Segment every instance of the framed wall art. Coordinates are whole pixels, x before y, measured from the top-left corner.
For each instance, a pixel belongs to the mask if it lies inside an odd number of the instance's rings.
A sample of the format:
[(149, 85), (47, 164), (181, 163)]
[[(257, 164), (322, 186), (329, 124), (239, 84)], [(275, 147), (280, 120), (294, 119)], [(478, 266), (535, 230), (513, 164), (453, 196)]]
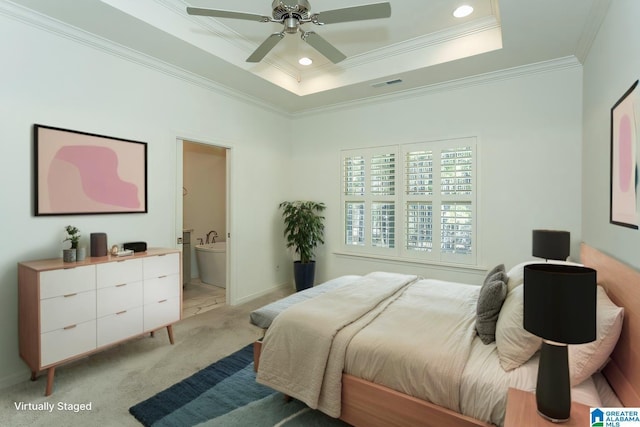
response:
[(147, 143), (35, 124), (34, 129), (35, 216), (122, 213), (147, 213)]
[(640, 129), (640, 97), (637, 90), (638, 82), (637, 80), (616, 103), (611, 110), (611, 159), (610, 192), (610, 223), (631, 228), (638, 229), (640, 206), (638, 174), (639, 159), (638, 140)]

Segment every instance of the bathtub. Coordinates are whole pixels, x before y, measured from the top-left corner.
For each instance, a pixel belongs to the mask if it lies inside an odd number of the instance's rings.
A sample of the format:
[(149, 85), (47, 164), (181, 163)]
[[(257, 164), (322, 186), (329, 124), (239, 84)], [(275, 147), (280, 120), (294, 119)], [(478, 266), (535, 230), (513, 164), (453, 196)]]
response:
[(224, 288), (226, 287), (226, 242), (217, 242), (215, 243), (195, 245), (196, 262), (199, 272), (200, 280), (204, 283)]

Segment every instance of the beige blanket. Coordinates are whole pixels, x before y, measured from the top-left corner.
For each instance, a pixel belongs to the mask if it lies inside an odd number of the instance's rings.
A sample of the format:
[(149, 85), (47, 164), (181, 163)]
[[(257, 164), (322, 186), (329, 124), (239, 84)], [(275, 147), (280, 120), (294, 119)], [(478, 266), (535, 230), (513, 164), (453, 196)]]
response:
[(345, 372), (456, 411), (461, 413), (460, 390), (463, 372), (469, 357), (475, 333), (476, 304), (480, 287), (476, 286), (428, 279), (415, 282), (381, 314), (351, 340), (347, 354)]
[[(346, 287), (326, 293), (310, 300), (294, 305), (278, 315), (267, 332), (263, 342), (257, 381), (300, 400), (313, 409), (319, 409), (336, 418), (340, 415), (340, 397), (341, 379), (346, 348), (351, 338), (393, 300), (398, 297), (406, 286), (417, 280), (417, 276), (378, 272), (367, 275)], [(339, 333), (339, 339), (334, 341)]]

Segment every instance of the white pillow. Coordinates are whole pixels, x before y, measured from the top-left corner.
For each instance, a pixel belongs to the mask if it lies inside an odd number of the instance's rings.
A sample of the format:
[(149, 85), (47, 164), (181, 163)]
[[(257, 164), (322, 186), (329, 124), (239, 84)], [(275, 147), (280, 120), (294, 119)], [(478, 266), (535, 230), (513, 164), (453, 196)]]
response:
[[(545, 260), (529, 260), (516, 265), (511, 268), (507, 274), (508, 278), (507, 285), (507, 292), (511, 291), (524, 282), (524, 267), (529, 264), (545, 263)], [(569, 265), (580, 266), (584, 266), (581, 264), (568, 261), (554, 260), (549, 260), (546, 262), (553, 264)]]
[(518, 286), (523, 284), (524, 280), (524, 267), (529, 264), (539, 263), (537, 261), (532, 260), (523, 262), (512, 267), (507, 273), (508, 280), (507, 281), (507, 292), (509, 293)]
[(532, 357), (541, 346), (542, 340), (538, 337), (525, 330), (523, 326), (523, 302), (524, 286), (517, 286), (508, 293), (499, 315), (496, 327), (496, 333), (495, 335), (497, 350), (501, 365), (505, 371), (509, 371), (520, 366)]
[(624, 313), (624, 309), (615, 305), (608, 297), (604, 288), (598, 285), (597, 292), (596, 333), (596, 340), (590, 343), (568, 346), (570, 377), (572, 386), (578, 385), (603, 367), (607, 361), (617, 342), (622, 328)]

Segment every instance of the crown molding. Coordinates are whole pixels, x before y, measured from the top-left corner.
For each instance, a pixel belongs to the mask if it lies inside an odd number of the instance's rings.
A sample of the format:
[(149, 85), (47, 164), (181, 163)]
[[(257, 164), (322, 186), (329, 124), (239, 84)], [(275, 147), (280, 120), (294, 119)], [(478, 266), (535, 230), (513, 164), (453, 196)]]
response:
[(574, 55), (553, 60), (540, 62), (477, 75), (460, 79), (453, 80), (405, 90), (388, 94), (377, 95), (353, 101), (349, 101), (292, 113), (292, 117), (302, 117), (327, 112), (343, 110), (386, 102), (415, 98), (434, 93), (458, 90), (505, 80), (515, 79), (532, 75), (551, 72), (583, 66)]
[(612, 0), (596, 0), (591, 7), (587, 21), (577, 45), (576, 52), (576, 56), (581, 63), (584, 63), (588, 55), (602, 23), (605, 18)]
[[(481, 74), (475, 76), (423, 86), (389, 94), (376, 95), (353, 101), (339, 102), (334, 104), (297, 111), (291, 111), (223, 85), (168, 63), (64, 23), (20, 5), (13, 3), (9, 0), (0, 0), (0, 14), (27, 25), (73, 41), (122, 59), (156, 71), (241, 102), (273, 112), (281, 116), (290, 118), (316, 114), (321, 112), (345, 109), (378, 103), (418, 97), (431, 93), (457, 90), (498, 81), (581, 66), (582, 58), (578, 55)], [(582, 51), (586, 55), (612, 0), (601, 0), (592, 9), (592, 18), (581, 39), (581, 45), (585, 46)], [(431, 41), (421, 37), (404, 47), (409, 50), (423, 46), (427, 43), (436, 43), (437, 38), (431, 36)], [(467, 34), (493, 24), (485, 22), (484, 27), (476, 22), (475, 28), (467, 27)], [(173, 7), (172, 0), (155, 0), (160, 4)], [(442, 33), (440, 40), (452, 35)], [(357, 58), (365, 63), (370, 61), (365, 58)]]
[(289, 117), (290, 113), (284, 109), (275, 106), (260, 99), (238, 91), (156, 58), (126, 47), (104, 38), (61, 22), (55, 19), (23, 6), (5, 0), (0, 2), (0, 14), (8, 18), (49, 33), (56, 36), (62, 37), (113, 56), (161, 73), (216, 93), (253, 106), (259, 106), (283, 116)]
[[(348, 58), (340, 64), (345, 69), (355, 68), (374, 63), (387, 58), (407, 53), (418, 52), (431, 47), (444, 44), (476, 34), (496, 29), (500, 29), (500, 25), (495, 17), (487, 17), (464, 24), (391, 45)], [(323, 66), (302, 74), (302, 78), (326, 73), (334, 64), (327, 64)]]

